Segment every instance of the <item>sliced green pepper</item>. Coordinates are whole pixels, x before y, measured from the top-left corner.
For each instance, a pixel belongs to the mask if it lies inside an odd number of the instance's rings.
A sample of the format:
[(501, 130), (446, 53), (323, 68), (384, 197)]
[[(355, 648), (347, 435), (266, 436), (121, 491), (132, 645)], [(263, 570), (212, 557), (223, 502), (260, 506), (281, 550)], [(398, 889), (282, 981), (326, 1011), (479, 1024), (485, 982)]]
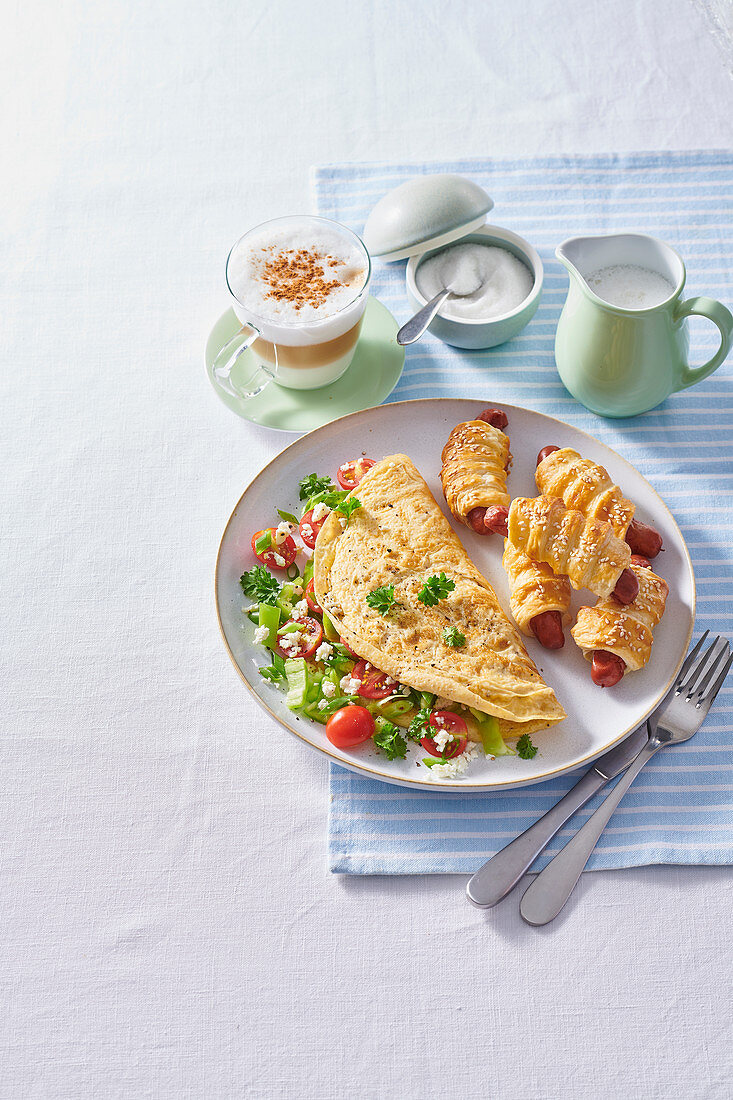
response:
[(327, 614), (323, 611), (323, 628), (326, 639), (330, 642), (337, 642), (340, 640), (340, 636), (335, 626)]
[(501, 735), (497, 719), (492, 716), (488, 716), (477, 711), (472, 711), (478, 722), (484, 751), (487, 756), (497, 757), (507, 755), (516, 755), (515, 751), (506, 745)]
[(280, 622), (280, 609), (272, 605), (260, 603), (258, 607), (258, 623), (260, 627), (266, 627), (269, 632), (268, 637), (264, 644), (269, 648), (273, 649), (277, 643), (277, 633)]
[(292, 710), (299, 709), (305, 705), (308, 685), (308, 678), (306, 664), (304, 658), (290, 658), (285, 661), (285, 671), (288, 687), (286, 699), (286, 705)]

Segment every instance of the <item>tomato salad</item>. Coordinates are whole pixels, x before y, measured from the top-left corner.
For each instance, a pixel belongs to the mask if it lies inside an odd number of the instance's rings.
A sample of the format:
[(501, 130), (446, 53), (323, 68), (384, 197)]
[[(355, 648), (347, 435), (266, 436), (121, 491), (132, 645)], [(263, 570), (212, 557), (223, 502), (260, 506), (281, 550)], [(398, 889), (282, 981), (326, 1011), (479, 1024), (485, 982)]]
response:
[[(516, 753), (503, 742), (496, 718), (400, 683), (374, 666), (343, 643), (336, 628), (320, 606), (314, 590), (312, 550), (321, 527), (332, 510), (339, 512), (346, 524), (360, 505), (354, 491), (374, 460), (362, 457), (342, 464), (336, 474), (341, 490), (326, 476), (310, 474), (299, 483), (302, 517), (278, 509), (280, 524), (258, 530), (251, 539), (253, 553), (260, 564), (241, 575), (243, 592), (255, 602), (243, 611), (255, 626), (255, 641), (270, 652), (270, 664), (259, 669), (262, 677), (286, 691), (286, 703), (293, 712), (324, 725), (327, 739), (339, 749), (350, 749), (368, 742), (389, 760), (406, 759), (410, 741), (429, 754), (418, 759), (434, 779), (460, 777), (482, 748), (487, 757)], [(518, 755), (525, 756), (520, 742)]]

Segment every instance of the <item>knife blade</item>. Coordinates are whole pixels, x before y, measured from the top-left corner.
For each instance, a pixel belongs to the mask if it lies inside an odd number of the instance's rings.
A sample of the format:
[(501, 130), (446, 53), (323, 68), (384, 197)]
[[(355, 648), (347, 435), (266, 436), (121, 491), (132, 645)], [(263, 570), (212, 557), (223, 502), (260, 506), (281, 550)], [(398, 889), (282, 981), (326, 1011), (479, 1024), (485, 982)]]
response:
[(478, 908), (491, 908), (510, 893), (550, 841), (568, 820), (602, 788), (631, 764), (648, 740), (650, 733), (649, 724), (646, 720), (627, 738), (595, 761), (592, 767), (556, 805), (504, 848), (489, 859), (470, 879), (466, 889), (468, 900)]

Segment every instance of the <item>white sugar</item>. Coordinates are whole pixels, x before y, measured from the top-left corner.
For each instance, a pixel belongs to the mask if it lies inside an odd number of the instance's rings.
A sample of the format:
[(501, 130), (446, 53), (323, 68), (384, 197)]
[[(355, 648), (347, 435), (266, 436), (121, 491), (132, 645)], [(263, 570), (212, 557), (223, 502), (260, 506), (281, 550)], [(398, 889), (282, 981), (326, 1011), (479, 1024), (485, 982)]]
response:
[(656, 306), (667, 300), (674, 291), (673, 284), (657, 272), (635, 265), (613, 265), (596, 270), (586, 277), (587, 284), (596, 295), (612, 305), (627, 309), (644, 309)]
[(534, 281), (533, 275), (525, 264), (509, 251), (500, 247), (473, 243), (451, 245), (425, 261), (417, 268), (416, 281), (419, 290), (426, 299), (432, 298), (443, 289), (450, 288), (465, 297), (451, 297), (440, 310), (442, 315), (461, 318), (488, 319), (509, 313), (521, 304), (530, 294)]

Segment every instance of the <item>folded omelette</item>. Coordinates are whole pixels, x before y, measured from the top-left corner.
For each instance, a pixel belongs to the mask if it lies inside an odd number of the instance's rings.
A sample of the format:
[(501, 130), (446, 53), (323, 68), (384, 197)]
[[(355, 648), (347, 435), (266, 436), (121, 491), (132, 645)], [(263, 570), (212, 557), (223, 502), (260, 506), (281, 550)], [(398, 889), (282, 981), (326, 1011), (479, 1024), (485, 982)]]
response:
[[(493, 588), (475, 567), (413, 462), (403, 453), (384, 457), (369, 470), (353, 493), (361, 503), (347, 523), (336, 511), (330, 513), (317, 538), (314, 562), (314, 586), (317, 599), (332, 620), (343, 640), (366, 660), (398, 681), (497, 717), (502, 736), (515, 737), (559, 722), (567, 716), (549, 686), (545, 683), (525, 649), (521, 636), (502, 610)], [(418, 593), (429, 576), (443, 573), (455, 582), (455, 588), (434, 607), (418, 601)], [(367, 595), (378, 587), (394, 585), (395, 604), (385, 616), (367, 604)], [(466, 636), (465, 645), (455, 648), (445, 642), (442, 631), (452, 626)]]

